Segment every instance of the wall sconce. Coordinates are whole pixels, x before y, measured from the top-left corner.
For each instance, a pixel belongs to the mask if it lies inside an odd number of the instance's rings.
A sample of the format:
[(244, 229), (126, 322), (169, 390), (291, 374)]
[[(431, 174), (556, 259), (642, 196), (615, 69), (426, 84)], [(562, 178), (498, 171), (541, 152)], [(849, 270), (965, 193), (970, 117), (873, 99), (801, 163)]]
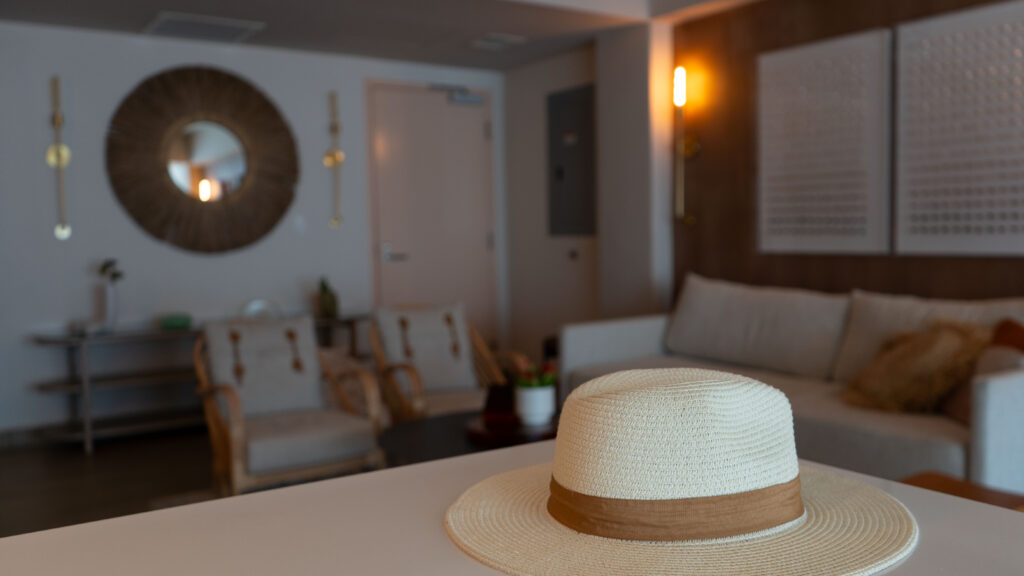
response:
[(65, 192), (65, 168), (69, 164), (71, 156), (70, 150), (62, 141), (62, 131), (64, 120), (61, 110), (60, 83), (59, 77), (53, 76), (51, 80), (51, 102), (52, 114), (51, 118), (54, 134), (54, 143), (47, 148), (45, 157), (47, 164), (56, 170), (57, 213), (57, 223), (54, 229), (54, 235), (59, 241), (64, 241), (70, 238), (72, 231), (67, 219)]
[(676, 110), (674, 157), (674, 191), (675, 217), (683, 220), (683, 224), (691, 226), (696, 222), (696, 217), (691, 213), (687, 213), (685, 199), (685, 160), (693, 157), (699, 152), (700, 146), (695, 139), (687, 137), (685, 126), (685, 108), (688, 100), (687, 83), (687, 72), (684, 67), (679, 66), (674, 69), (673, 86), (673, 103)]
[(686, 218), (685, 195), (685, 143), (684, 108), (687, 100), (686, 83), (686, 68), (679, 66), (674, 69), (673, 86), (673, 103), (676, 109), (676, 117), (675, 128), (676, 134), (674, 156), (674, 192), (675, 218)]
[(341, 167), (345, 160), (345, 154), (340, 148), (340, 133), (341, 129), (339, 116), (337, 92), (329, 91), (328, 98), (330, 119), (329, 130), (331, 137), (331, 146), (324, 155), (323, 160), (324, 166), (330, 168), (332, 172), (332, 183), (333, 215), (330, 221), (331, 228), (339, 228), (342, 222), (341, 205)]

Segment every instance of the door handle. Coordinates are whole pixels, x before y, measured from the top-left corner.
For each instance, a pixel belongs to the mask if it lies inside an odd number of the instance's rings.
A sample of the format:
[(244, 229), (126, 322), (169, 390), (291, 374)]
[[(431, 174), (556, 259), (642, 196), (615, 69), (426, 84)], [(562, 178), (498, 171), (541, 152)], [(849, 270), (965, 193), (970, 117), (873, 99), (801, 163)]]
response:
[(390, 243), (385, 242), (381, 244), (381, 257), (384, 262), (400, 262), (409, 260), (409, 255), (405, 253), (394, 252)]

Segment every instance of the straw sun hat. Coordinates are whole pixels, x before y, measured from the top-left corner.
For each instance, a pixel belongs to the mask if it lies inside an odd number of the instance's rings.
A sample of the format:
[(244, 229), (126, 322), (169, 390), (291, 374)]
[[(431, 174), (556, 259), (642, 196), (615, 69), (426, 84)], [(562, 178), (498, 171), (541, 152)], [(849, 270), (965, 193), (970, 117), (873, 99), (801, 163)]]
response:
[(708, 370), (676, 369), (620, 372), (594, 380), (576, 390), (564, 405), (552, 463), (496, 475), (470, 488), (447, 511), (445, 522), (450, 539), (464, 552), (487, 566), (512, 575), (599, 574), (663, 574), (866, 575), (888, 568), (910, 554), (918, 541), (918, 528), (912, 515), (901, 503), (880, 490), (834, 472), (798, 464), (790, 405), (782, 392), (752, 379)]

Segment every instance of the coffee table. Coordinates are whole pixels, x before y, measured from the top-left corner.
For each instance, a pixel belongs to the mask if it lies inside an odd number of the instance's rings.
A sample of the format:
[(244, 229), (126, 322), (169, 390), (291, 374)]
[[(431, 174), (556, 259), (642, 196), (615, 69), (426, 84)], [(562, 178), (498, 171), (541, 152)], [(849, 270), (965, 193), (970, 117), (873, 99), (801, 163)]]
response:
[(491, 424), (490, 427), (483, 416), (479, 416), (470, 420), (465, 427), (465, 433), (472, 444), (480, 446), (493, 448), (506, 447), (546, 440), (555, 439), (557, 432), (557, 419), (545, 426), (528, 427), (520, 425), (517, 419), (513, 417), (499, 425)]
[(379, 438), (379, 445), (384, 449), (389, 467), (402, 466), (468, 454), (488, 449), (488, 447), (474, 444), (466, 437), (466, 426), (472, 420), (480, 416), (480, 411), (470, 411), (425, 418), (397, 424), (383, 431)]
[[(448, 539), (442, 521), (446, 508), (467, 488), (496, 473), (552, 461), (554, 442), (539, 443), (312, 483), (58, 529), (0, 539), (3, 574), (73, 574), (81, 576), (120, 574), (172, 575), (185, 574), (244, 574), (253, 576), (291, 574), (336, 576), (340, 574), (413, 574), (457, 576), (483, 576), (499, 574), (464, 555)], [(885, 574), (896, 576), (925, 576), (965, 574), (992, 576), (1020, 576), (1024, 562), (1024, 514), (864, 475), (833, 469), (887, 491), (900, 499), (919, 520), (921, 538), (914, 555)]]

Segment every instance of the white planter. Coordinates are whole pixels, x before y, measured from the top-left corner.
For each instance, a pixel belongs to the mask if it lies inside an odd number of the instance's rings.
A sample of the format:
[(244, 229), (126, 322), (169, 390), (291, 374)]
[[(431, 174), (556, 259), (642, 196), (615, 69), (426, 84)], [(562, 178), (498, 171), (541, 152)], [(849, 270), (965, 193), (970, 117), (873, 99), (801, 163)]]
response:
[(550, 423), (556, 411), (556, 401), (555, 390), (553, 386), (533, 388), (516, 387), (516, 411), (523, 425), (529, 427), (546, 426)]

